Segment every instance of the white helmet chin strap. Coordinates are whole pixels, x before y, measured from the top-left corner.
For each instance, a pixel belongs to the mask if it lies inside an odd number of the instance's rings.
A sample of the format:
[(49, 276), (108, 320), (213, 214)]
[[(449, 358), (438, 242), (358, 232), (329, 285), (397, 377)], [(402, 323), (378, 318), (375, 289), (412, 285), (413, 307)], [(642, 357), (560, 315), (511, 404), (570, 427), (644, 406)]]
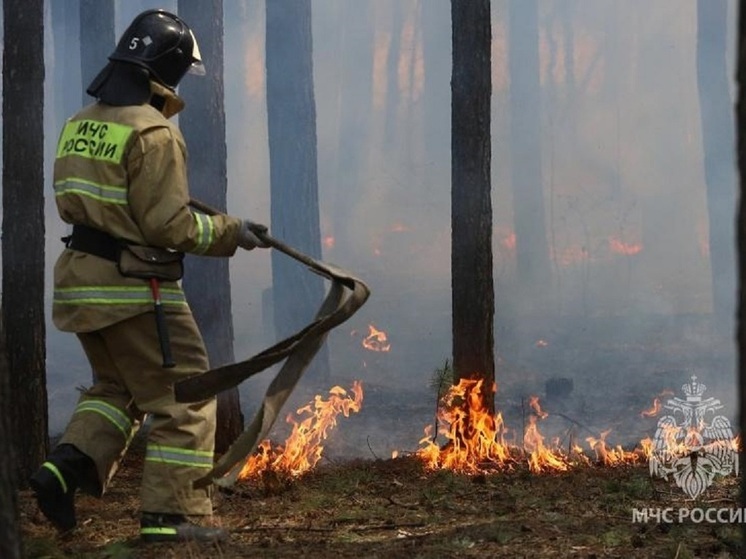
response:
[(188, 73), (197, 75), (204, 76), (206, 72), (202, 60), (201, 55), (197, 41), (191, 29), (189, 31), (193, 41), (193, 47), (192, 56), (194, 60), (188, 69)]

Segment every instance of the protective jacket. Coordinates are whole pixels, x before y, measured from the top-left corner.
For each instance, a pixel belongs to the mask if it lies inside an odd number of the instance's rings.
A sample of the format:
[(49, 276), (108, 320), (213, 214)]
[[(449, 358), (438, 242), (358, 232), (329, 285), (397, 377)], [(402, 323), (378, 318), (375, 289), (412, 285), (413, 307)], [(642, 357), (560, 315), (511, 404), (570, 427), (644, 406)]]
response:
[[(59, 138), (54, 167), (54, 185), (56, 204), (61, 218), (67, 223), (88, 226), (130, 243), (166, 248), (189, 253), (213, 256), (231, 256), (235, 253), (241, 220), (227, 215), (209, 216), (189, 209), (186, 171), (186, 146), (180, 130), (166, 118), (183, 109), (184, 104), (176, 94), (152, 81), (151, 89), (166, 100), (163, 113), (150, 105), (111, 106), (99, 102), (88, 106), (67, 121)], [(116, 263), (87, 253), (65, 248), (57, 261), (54, 270), (53, 322), (60, 330), (80, 333), (94, 331), (145, 312), (152, 311), (153, 301), (147, 280), (124, 277), (119, 273)], [(161, 287), (161, 297), (166, 313), (190, 312), (179, 282), (164, 282)]]

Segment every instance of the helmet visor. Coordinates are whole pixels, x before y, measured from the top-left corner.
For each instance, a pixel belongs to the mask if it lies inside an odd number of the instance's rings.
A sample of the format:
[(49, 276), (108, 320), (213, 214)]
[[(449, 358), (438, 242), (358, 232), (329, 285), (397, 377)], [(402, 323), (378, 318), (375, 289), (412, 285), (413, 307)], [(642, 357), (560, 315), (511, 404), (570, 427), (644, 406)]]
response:
[(201, 55), (198, 44), (193, 32), (192, 32), (190, 28), (189, 32), (191, 36), (193, 43), (192, 57), (193, 59), (192, 63), (187, 70), (188, 73), (201, 76), (204, 76), (206, 73), (204, 65), (202, 61)]

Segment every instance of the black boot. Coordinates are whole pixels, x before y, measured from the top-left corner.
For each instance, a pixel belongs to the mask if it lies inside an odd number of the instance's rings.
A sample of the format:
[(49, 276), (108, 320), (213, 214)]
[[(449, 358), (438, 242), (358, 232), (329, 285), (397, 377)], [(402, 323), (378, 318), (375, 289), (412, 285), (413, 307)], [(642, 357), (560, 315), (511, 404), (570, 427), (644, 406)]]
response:
[(224, 529), (216, 527), (204, 527), (189, 522), (186, 516), (177, 514), (143, 513), (141, 517), (141, 539), (145, 542), (175, 542), (192, 541), (213, 542), (224, 541), (229, 536)]
[(74, 501), (76, 490), (82, 485), (90, 486), (98, 483), (95, 465), (89, 457), (70, 444), (62, 444), (55, 448), (41, 467), (31, 478), (30, 485), (34, 492), (39, 508), (48, 520), (60, 531), (65, 532), (74, 528), (76, 524)]

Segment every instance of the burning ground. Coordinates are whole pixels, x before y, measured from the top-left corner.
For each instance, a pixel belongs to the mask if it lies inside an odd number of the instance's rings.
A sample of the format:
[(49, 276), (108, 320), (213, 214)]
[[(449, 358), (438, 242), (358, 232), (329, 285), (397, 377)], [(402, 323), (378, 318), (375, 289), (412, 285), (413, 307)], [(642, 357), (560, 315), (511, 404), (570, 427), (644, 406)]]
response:
[[(570, 437), (562, 444), (541, 434), (541, 424), (551, 416), (535, 397), (528, 400), (522, 443), (508, 442), (501, 414), (489, 415), (479, 408), (480, 382), (460, 382), (441, 398), (439, 423), (440, 444), (427, 427), (418, 449), (390, 459), (377, 458), (371, 446), (369, 459), (336, 459), (323, 448), (332, 435), (338, 419), (352, 422), (363, 405), (363, 386), (355, 381), (349, 391), (338, 385), (287, 417), (290, 434), (282, 445), (265, 441), (247, 463), (236, 485), (217, 492), (215, 521), (231, 531), (231, 540), (223, 545), (141, 546), (133, 536), (137, 533), (138, 483), (142, 462), (142, 440), (129, 456), (105, 500), (79, 498), (79, 529), (67, 538), (58, 539), (40, 517), (29, 493), (21, 494), (23, 524), (28, 557), (227, 557), (500, 557), (732, 557), (740, 546), (738, 525), (686, 520), (680, 522), (640, 521), (639, 511), (707, 509), (733, 510), (737, 507), (738, 477), (720, 477), (695, 501), (671, 482), (650, 477), (647, 461), (651, 451), (644, 445), (629, 449), (607, 445), (603, 438), (585, 437), (586, 452)], [(642, 416), (660, 413), (660, 400), (655, 400)]]

